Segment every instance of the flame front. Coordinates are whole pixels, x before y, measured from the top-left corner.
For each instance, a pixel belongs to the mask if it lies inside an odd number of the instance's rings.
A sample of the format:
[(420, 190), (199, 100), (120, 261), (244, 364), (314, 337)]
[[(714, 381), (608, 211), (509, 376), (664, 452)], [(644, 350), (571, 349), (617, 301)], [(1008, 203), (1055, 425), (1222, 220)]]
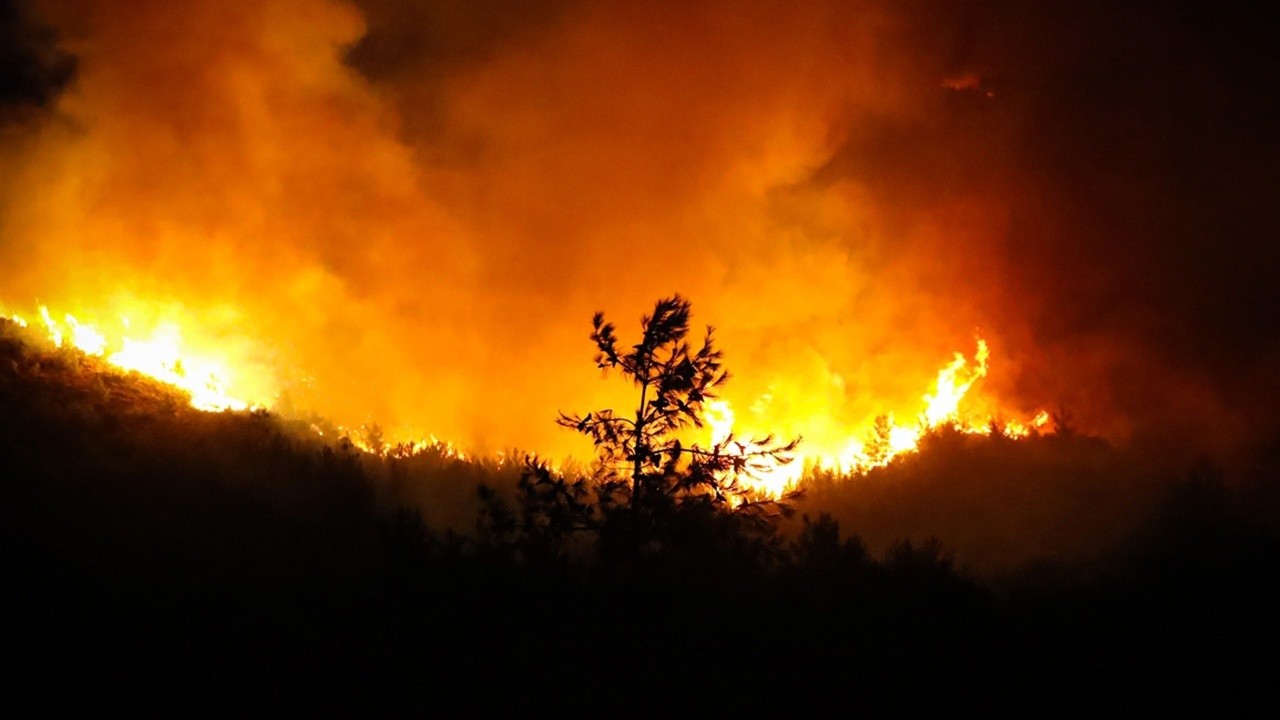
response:
[[(802, 443), (798, 457), (791, 463), (779, 464), (754, 474), (749, 480), (754, 489), (766, 495), (777, 496), (796, 484), (807, 468), (818, 468), (839, 472), (857, 472), (886, 465), (900, 456), (917, 451), (922, 437), (932, 428), (949, 427), (967, 434), (986, 435), (996, 432), (1012, 438), (1026, 437), (1047, 427), (1050, 421), (1049, 413), (1042, 410), (1029, 419), (1007, 421), (1001, 424), (993, 416), (962, 414), (961, 405), (972, 389), (988, 372), (989, 347), (980, 337), (972, 364), (962, 353), (955, 353), (953, 360), (938, 371), (931, 390), (922, 395), (923, 406), (915, 423), (899, 423), (891, 411), (874, 419), (866, 440), (851, 432), (843, 444), (809, 445)], [(736, 411), (728, 400), (717, 399), (707, 402), (705, 417), (712, 444), (758, 429), (738, 427)]]
[[(920, 405), (914, 411), (915, 422), (901, 422), (891, 409), (862, 425), (839, 426), (820, 443), (803, 438), (798, 457), (792, 462), (753, 470), (747, 477), (748, 486), (765, 495), (778, 496), (796, 484), (807, 468), (817, 468), (838, 472), (858, 472), (886, 465), (898, 457), (917, 451), (924, 435), (932, 428), (949, 427), (967, 434), (989, 435), (994, 432), (1013, 438), (1027, 437), (1049, 426), (1049, 414), (1043, 410), (1030, 417), (998, 422), (994, 416), (961, 411), (976, 384), (987, 376), (990, 353), (986, 340), (979, 339), (972, 361), (959, 352), (937, 372), (930, 389), (920, 396)], [(192, 407), (207, 411), (240, 410), (271, 406), (274, 396), (272, 382), (245, 383), (245, 374), (231, 358), (235, 353), (193, 352), (184, 341), (183, 331), (177, 322), (157, 322), (146, 333), (132, 333), (128, 318), (119, 319), (120, 333), (112, 334), (102, 326), (84, 322), (70, 313), (56, 314), (41, 305), (37, 321), (15, 313), (0, 312), (0, 316), (26, 328), (43, 327), (49, 340), (59, 347), (72, 347), (121, 369), (137, 372), (190, 393)], [(773, 426), (797, 419), (778, 417), (770, 396), (764, 394), (751, 405), (748, 422), (744, 424), (730, 401), (722, 398), (704, 403), (704, 418), (712, 445), (731, 441), (748, 451), (758, 446)], [(463, 460), (470, 456), (458, 448), (431, 435), (430, 439), (388, 442), (377, 425), (366, 425), (356, 432), (337, 425), (333, 429), (360, 450), (374, 454), (412, 454), (430, 448)]]
[[(39, 324), (44, 327), (49, 340), (58, 347), (71, 347), (104, 360), (109, 364), (125, 371), (134, 371), (175, 387), (190, 394), (192, 407), (207, 411), (242, 410), (268, 406), (271, 402), (269, 394), (260, 390), (255, 394), (241, 395), (232, 390), (239, 378), (233, 369), (232, 362), (213, 353), (194, 352), (184, 345), (182, 332), (176, 322), (162, 322), (140, 337), (120, 333), (115, 340), (109, 340), (101, 326), (86, 323), (69, 313), (55, 315), (45, 306), (39, 306)], [(20, 326), (29, 328), (36, 324), (19, 314), (4, 312), (1, 316)], [(122, 316), (118, 323), (125, 332), (129, 331), (130, 321)]]

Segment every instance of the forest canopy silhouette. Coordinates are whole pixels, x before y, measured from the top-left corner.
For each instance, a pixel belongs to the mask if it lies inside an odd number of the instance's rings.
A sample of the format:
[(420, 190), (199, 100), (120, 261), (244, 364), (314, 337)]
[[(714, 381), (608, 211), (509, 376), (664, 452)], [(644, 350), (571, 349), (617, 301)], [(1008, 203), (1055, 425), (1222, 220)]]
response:
[[(786, 454), (794, 442), (684, 444), (674, 434), (697, 424), (699, 407), (727, 377), (711, 337), (689, 345), (689, 303), (676, 295), (658, 302), (631, 346), (598, 314), (592, 332), (599, 366), (615, 369), (639, 394), (638, 415), (601, 411), (560, 417), (561, 426), (597, 437), (597, 462), (567, 475), (536, 459), (468, 458), (443, 445), (403, 447), (376, 455), (316, 433), (314, 425), (258, 411), (208, 413), (191, 408), (182, 393), (0, 321), (0, 460), (4, 465), (5, 574), (19, 603), (9, 651), (25, 660), (24, 698), (49, 706), (131, 706), (140, 691), (167, 707), (223, 711), (283, 704), (296, 709), (469, 707), (507, 713), (529, 705), (582, 709), (616, 701), (615, 667), (626, 667), (646, 689), (635, 709), (714, 701), (715, 706), (818, 708), (845, 701), (871, 710), (935, 708), (965, 699), (1008, 711), (1055, 711), (1132, 697), (1147, 706), (1230, 692), (1253, 693), (1264, 681), (1244, 652), (1273, 636), (1271, 574), (1279, 568), (1274, 464), (1250, 483), (1231, 482), (1211, 466), (1134, 490), (1142, 462), (1096, 438), (1056, 434), (1020, 440), (937, 429), (915, 454), (846, 479), (814, 471), (784, 500), (753, 498), (738, 482), (752, 463)], [(743, 667), (768, 667), (772, 698), (728, 698), (705, 689), (738, 684)], [(1242, 648), (1207, 672), (1198, 659), (1225, 641)], [(665, 682), (673, 671), (700, 678), (695, 687)], [(502, 690), (476, 696), (465, 688), (496, 682)], [(79, 688), (76, 694), (54, 696), (54, 682)]]

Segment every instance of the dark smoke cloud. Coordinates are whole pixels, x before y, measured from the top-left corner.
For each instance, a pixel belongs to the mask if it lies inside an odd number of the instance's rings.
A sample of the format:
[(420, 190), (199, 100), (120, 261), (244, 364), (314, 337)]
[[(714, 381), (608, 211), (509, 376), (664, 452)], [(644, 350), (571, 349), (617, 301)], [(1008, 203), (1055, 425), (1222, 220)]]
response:
[(52, 31), (30, 19), (21, 0), (0, 0), (0, 123), (26, 116), (33, 110), (46, 107), (74, 77), (75, 67), (74, 58), (59, 49)]
[(1272, 26), (1251, 3), (1214, 3), (1190, 8), (1163, 3), (979, 3), (947, 4), (946, 13), (919, 3), (904, 22), (917, 30), (917, 48), (930, 70), (950, 78), (942, 95), (923, 96), (920, 115), (851, 120), (849, 137), (813, 179), (821, 184), (852, 177), (872, 189), (878, 204), (911, 216), (955, 193), (976, 193), (999, 199), (1010, 220), (999, 254), (1003, 295), (974, 296), (1014, 307), (986, 309), (1025, 329), (1038, 361), (1023, 365), (1057, 397), (1104, 422), (1106, 411), (1140, 424), (1189, 430), (1213, 416), (1227, 435), (1241, 432), (1241, 423), (1273, 424), (1279, 326), (1275, 321), (1280, 285), (1275, 280), (1280, 219), (1274, 200), (1280, 177), (1274, 127), (1280, 116), (1280, 98), (1268, 89), (1280, 72)]
[(367, 23), (367, 33), (347, 51), (347, 61), (376, 83), (394, 86), (401, 102), (415, 108), (415, 112), (404, 117), (404, 132), (411, 139), (428, 139), (440, 131), (446, 110), (440, 106), (440, 84), (451, 74), (480, 64), (559, 21), (579, 0), (436, 0), (431, 2), (407, 3), (400, 0), (357, 0), (357, 4)]
[(1034, 345), (1067, 358), (1090, 346), (1113, 349), (1100, 370), (1101, 392), (1114, 399), (1119, 412), (1151, 424), (1179, 423), (1186, 431), (1212, 417), (1227, 434), (1244, 422), (1274, 427), (1278, 361), (1280, 285), (1276, 283), (1280, 214), (1274, 200), (1280, 187), (1280, 146), (1273, 140), (1280, 99), (1267, 89), (1280, 73), (1280, 54), (1274, 49), (1274, 29), (1251, 3), (1091, 3), (1029, 7), (996, 3), (968, 61), (991, 72), (997, 97), (1010, 103), (1004, 113), (1017, 128), (1000, 139), (1012, 151), (1012, 174), (1026, 189), (1010, 194), (1009, 282), (1025, 300)]

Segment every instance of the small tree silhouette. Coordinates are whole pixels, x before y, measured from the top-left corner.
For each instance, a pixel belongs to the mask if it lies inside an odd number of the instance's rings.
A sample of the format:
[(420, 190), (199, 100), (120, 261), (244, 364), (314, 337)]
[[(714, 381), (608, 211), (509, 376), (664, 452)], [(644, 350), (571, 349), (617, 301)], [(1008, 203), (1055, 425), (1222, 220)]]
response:
[(616, 416), (611, 409), (581, 415), (562, 414), (558, 423), (592, 437), (609, 480), (629, 478), (628, 502), (633, 507), (674, 497), (710, 495), (719, 501), (738, 500), (749, 494), (739, 481), (742, 474), (789, 462), (798, 441), (776, 443), (771, 436), (745, 444), (728, 437), (713, 447), (685, 446), (677, 436), (680, 429), (703, 426), (702, 413), (705, 401), (716, 398), (713, 391), (730, 377), (721, 364), (722, 353), (713, 347), (713, 328), (709, 326), (700, 348), (694, 351), (685, 339), (689, 333), (690, 303), (679, 295), (657, 301), (653, 314), (641, 318), (642, 340), (625, 352), (620, 350), (615, 327), (596, 312), (591, 338), (598, 350), (595, 360), (599, 368), (618, 371), (638, 388), (639, 395), (634, 417)]
[(531, 557), (559, 556), (567, 547), (567, 538), (580, 531), (597, 531), (601, 554), (607, 557), (657, 553), (670, 548), (749, 546), (753, 553), (772, 540), (776, 518), (792, 510), (785, 500), (762, 496), (743, 482), (744, 476), (790, 462), (799, 439), (782, 443), (769, 436), (744, 442), (730, 436), (708, 447), (680, 438), (682, 431), (702, 427), (703, 406), (728, 378), (710, 326), (699, 348), (689, 345), (690, 302), (676, 294), (658, 301), (652, 314), (641, 318), (641, 341), (629, 347), (620, 344), (614, 325), (596, 312), (591, 337), (597, 348), (597, 367), (618, 372), (639, 390), (635, 411), (622, 416), (607, 408), (582, 415), (561, 413), (559, 424), (591, 437), (598, 454), (593, 477), (569, 480), (553, 472), (545, 463), (531, 457), (519, 485), (520, 513), (509, 512), (492, 491), (482, 491), (486, 509), (481, 519), (481, 532), (517, 541)]

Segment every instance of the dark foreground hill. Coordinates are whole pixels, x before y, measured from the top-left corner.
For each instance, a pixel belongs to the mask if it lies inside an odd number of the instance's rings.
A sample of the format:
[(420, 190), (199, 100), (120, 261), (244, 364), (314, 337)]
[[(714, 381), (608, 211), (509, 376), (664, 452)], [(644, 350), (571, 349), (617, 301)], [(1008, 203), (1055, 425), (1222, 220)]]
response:
[[(435, 518), (476, 510), (475, 483), (512, 484), (516, 468), (461, 460), (430, 450), (389, 459), (370, 458), (266, 413), (201, 413), (164, 386), (117, 373), (78, 353), (38, 348), (0, 322), (0, 539), (3, 552), (5, 690), (0, 705), (29, 714), (69, 710), (193, 715), (296, 714), (637, 715), (787, 711), (799, 715), (984, 711), (1010, 714), (1065, 715), (1116, 705), (1144, 711), (1196, 703), (1223, 712), (1251, 698), (1271, 701), (1280, 554), (1265, 513), (1244, 512), (1240, 492), (1207, 470), (1161, 487), (1136, 532), (1094, 547), (1096, 562), (1056, 561), (1051, 539), (1030, 554), (1044, 558), (990, 582), (957, 570), (944, 543), (874, 541), (871, 549), (851, 534), (861, 520), (886, 539), (894, 527), (879, 518), (894, 511), (910, 517), (917, 535), (954, 515), (902, 509), (981, 496), (977, 489), (946, 499), (938, 462), (974, 483), (1002, 455), (986, 446), (937, 448), (914, 473), (906, 466), (874, 479), (861, 496), (846, 486), (816, 484), (792, 536), (765, 548), (728, 541), (706, 552), (625, 566), (560, 558), (539, 560), (511, 545), (434, 532)], [(1097, 476), (1078, 483), (1082, 509), (1107, 475), (1096, 462)], [(1016, 489), (992, 489), (993, 516)], [(1260, 487), (1280, 479), (1265, 464), (1256, 478)], [(817, 514), (834, 509), (845, 527)]]

